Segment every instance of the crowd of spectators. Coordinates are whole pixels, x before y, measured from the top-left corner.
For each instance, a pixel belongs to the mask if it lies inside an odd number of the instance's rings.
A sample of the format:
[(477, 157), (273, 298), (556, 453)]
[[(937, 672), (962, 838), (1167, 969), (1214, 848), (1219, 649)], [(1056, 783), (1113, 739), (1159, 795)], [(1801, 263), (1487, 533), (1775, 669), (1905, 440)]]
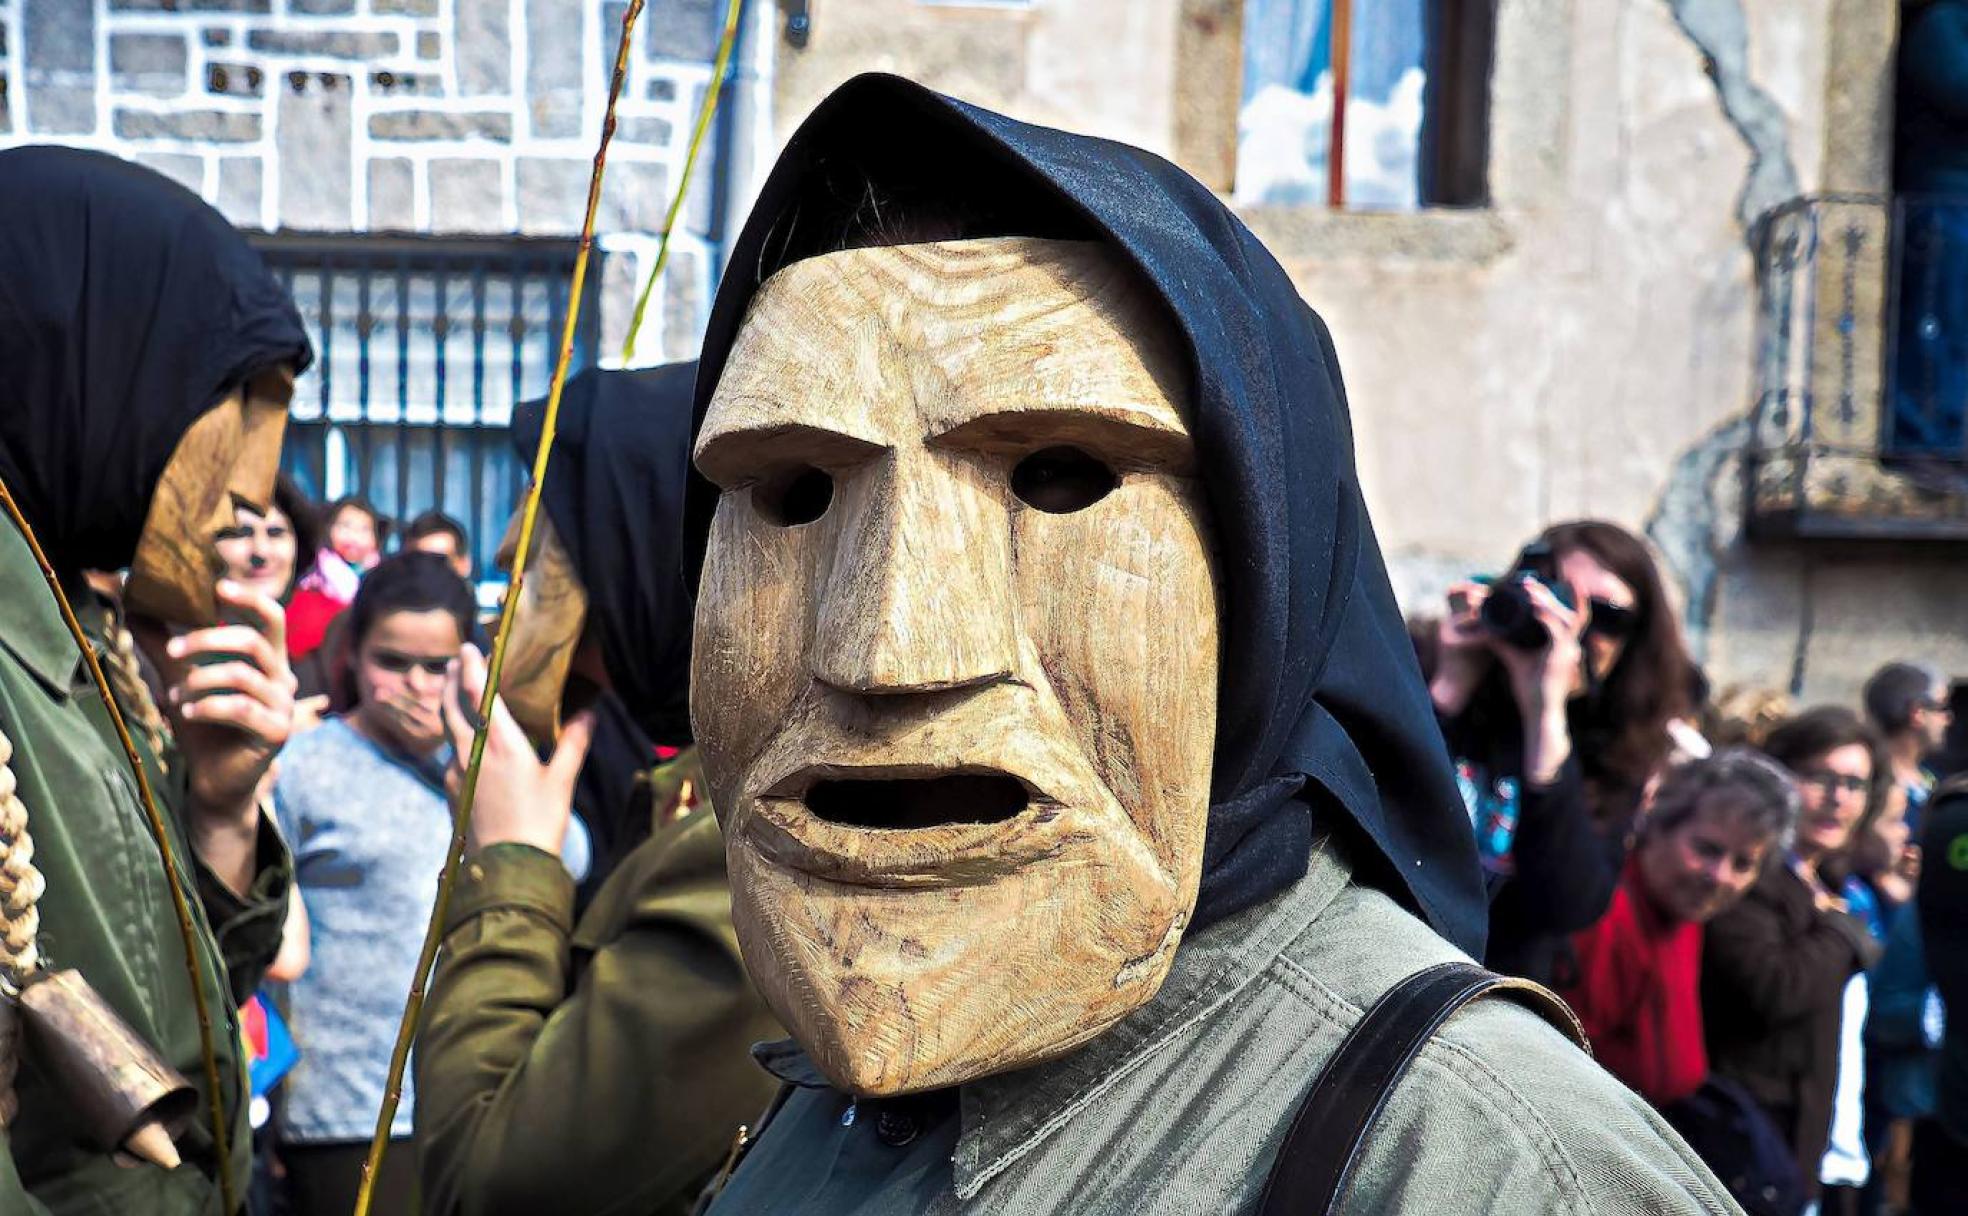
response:
[(1609, 522), (1581, 521), (1554, 526), (1521, 551), (1504, 575), (1454, 584), (1439, 617), (1416, 618), (1413, 630), (1493, 893), (1488, 965), (1557, 987), (1575, 1007), (1603, 1064), (1663, 1112), (1753, 1213), (1966, 1211), (1959, 1161), (1968, 1144), (1940, 1121), (1946, 1009), (1921, 932), (1922, 816), (1944, 775), (1934, 770), (1953, 720), (1948, 676), (1923, 662), (1889, 662), (1867, 682), (1858, 707), (1824, 703), (1797, 711), (1780, 691), (1736, 686), (1709, 697), (1645, 543)]
[[(1938, 1121), (1946, 1014), (1917, 916), (1923, 819), (1942, 775), (1931, 769), (1952, 724), (1948, 675), (1920, 662), (1889, 662), (1866, 683), (1858, 708), (1824, 703), (1797, 711), (1780, 691), (1737, 686), (1709, 696), (1646, 543), (1610, 522), (1576, 521), (1549, 528), (1521, 550), (1503, 575), (1455, 583), (1439, 618), (1417, 620), (1414, 635), (1492, 893), (1489, 966), (1557, 988), (1576, 1009), (1602, 1064), (1662, 1111), (1754, 1213), (1956, 1211), (1960, 1185), (1935, 1160), (1968, 1149)], [(228, 577), (280, 599), (290, 611), (289, 647), (303, 684), (295, 737), (281, 757), (271, 805), (295, 855), (299, 901), (289, 934), (304, 943), (300, 963), (276, 968), (277, 994), (301, 1051), (278, 1102), (279, 1170), (293, 1173), (300, 1212), (344, 1210), (354, 1191), (426, 915), (451, 831), (443, 775), (450, 758), (441, 705), (446, 668), (483, 631), (470, 587), (471, 545), (462, 525), (432, 510), (399, 529), (359, 497), (334, 502), (321, 525), (303, 497), (286, 480), (264, 513), (242, 505), (216, 545)], [(414, 1154), (402, 1152), (380, 1185), (406, 1203)], [(572, 829), (561, 856), (579, 878), (584, 849)], [(393, 1135), (408, 1137), (415, 1093), (406, 1092)]]
[[(1500, 575), (1454, 584), (1440, 618), (1418, 619), (1414, 634), (1493, 896), (1488, 966), (1557, 988), (1575, 1008), (1602, 1064), (1662, 1111), (1754, 1213), (1954, 1211), (1959, 1188), (1933, 1159), (1968, 1149), (1937, 1122), (1945, 1015), (1914, 910), (1920, 881), (1922, 817), (1941, 777), (1930, 767), (1952, 724), (1947, 675), (1919, 662), (1888, 663), (1864, 686), (1861, 710), (1827, 703), (1796, 711), (1780, 691), (1735, 686), (1710, 697), (1646, 543), (1605, 521), (1575, 521), (1546, 529)], [(322, 528), (304, 498), (285, 480), (264, 514), (243, 506), (216, 544), (228, 576), (281, 599), (290, 612), (289, 646), (303, 685), (296, 736), (281, 757), (271, 805), (294, 851), (299, 899), (289, 932), (305, 946), (268, 999), (286, 1011), (301, 1053), (276, 1102), (279, 1162), (302, 1212), (343, 1210), (353, 1194), (450, 825), (443, 778), (451, 745), (440, 718), (445, 672), (465, 642), (484, 636), (470, 588), (471, 544), (461, 524), (432, 510), (399, 529), (359, 497), (333, 503)], [(380, 1185), (406, 1203), (414, 1154), (401, 1152)], [(561, 852), (577, 879), (586, 860), (577, 829)], [(408, 1137), (415, 1092), (406, 1092), (393, 1134)]]

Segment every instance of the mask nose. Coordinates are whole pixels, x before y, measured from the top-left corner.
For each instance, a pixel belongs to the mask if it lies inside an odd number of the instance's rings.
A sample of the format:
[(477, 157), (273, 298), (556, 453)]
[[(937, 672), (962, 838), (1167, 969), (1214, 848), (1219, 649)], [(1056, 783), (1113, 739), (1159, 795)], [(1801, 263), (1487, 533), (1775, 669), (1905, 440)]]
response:
[(959, 689), (1008, 679), (1015, 651), (1008, 510), (979, 467), (951, 454), (905, 449), (867, 467), (843, 489), (843, 518), (817, 607), (813, 651), (814, 677), (834, 688), (858, 694), (887, 694)]

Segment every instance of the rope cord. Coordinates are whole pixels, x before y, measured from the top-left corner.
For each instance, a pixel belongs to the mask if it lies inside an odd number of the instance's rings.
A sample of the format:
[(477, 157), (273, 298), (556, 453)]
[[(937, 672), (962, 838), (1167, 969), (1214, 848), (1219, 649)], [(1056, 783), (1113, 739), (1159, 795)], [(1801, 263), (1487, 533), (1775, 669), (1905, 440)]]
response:
[(39, 914), (37, 904), (46, 882), (33, 863), (34, 846), (28, 830), (26, 808), (19, 797), (11, 765), (13, 745), (4, 732), (0, 732), (0, 1130), (10, 1125), (18, 1110), (14, 1085), (19, 1060), (21, 1028), (18, 1013), (7, 998), (41, 963), (38, 947)]

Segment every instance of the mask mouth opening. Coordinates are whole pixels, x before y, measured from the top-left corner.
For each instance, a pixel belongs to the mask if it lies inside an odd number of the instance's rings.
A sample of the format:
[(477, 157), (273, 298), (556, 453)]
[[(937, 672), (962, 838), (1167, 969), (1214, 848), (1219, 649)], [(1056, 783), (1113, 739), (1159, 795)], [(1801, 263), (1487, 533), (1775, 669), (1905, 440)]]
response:
[(802, 799), (808, 811), (821, 820), (849, 827), (894, 830), (1001, 823), (1011, 820), (1027, 809), (1032, 798), (1025, 784), (1003, 773), (955, 773), (943, 776), (911, 779), (830, 779), (817, 782)]

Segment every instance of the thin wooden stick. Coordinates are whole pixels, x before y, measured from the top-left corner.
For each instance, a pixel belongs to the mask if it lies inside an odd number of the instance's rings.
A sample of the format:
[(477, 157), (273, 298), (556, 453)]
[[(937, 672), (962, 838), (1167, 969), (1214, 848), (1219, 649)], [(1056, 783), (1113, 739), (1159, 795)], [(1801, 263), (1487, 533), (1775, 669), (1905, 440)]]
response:
[(719, 102), (723, 82), (735, 42), (743, 0), (729, 0), (719, 47), (689, 146), (679, 181), (661, 231), (656, 259), (636, 303), (620, 356), (625, 366), (633, 363), (636, 339), (641, 329), (653, 289), (667, 263), (672, 235), (688, 193), (688, 189), (703, 141)]
[(1345, 202), (1345, 153), (1347, 108), (1351, 79), (1351, 45), (1352, 11), (1351, 0), (1332, 0), (1330, 31), (1330, 58), (1333, 95), (1330, 130), (1328, 176), (1328, 206), (1333, 209), (1342, 208)]
[(615, 129), (617, 102), (624, 82), (634, 25), (642, 10), (644, 0), (632, 0), (625, 11), (599, 146), (594, 158), (584, 220), (571, 280), (569, 300), (529, 486), (524, 500), (510, 583), (503, 603), (479, 708), (479, 720), (455, 809), (452, 836), (392, 1054), (382, 1103), (360, 1181), (354, 1216), (368, 1216), (380, 1166), (387, 1151), (393, 1119), (401, 1099), (403, 1079), (463, 855), (490, 724), (529, 555), (574, 342), (605, 169), (606, 153)]
[(221, 1195), (227, 1216), (239, 1210), (229, 1169), (231, 1164), (224, 1098), (221, 1090), (211, 1013), (203, 991), (191, 908), (179, 875), (177, 858), (162, 814), (123, 715), (95, 653), (52, 566), (4, 480), (0, 478), (0, 504), (26, 540), (63, 619), (81, 654), (104, 704), (135, 779), (152, 834), (158, 846), (181, 937), (199, 1031)]

